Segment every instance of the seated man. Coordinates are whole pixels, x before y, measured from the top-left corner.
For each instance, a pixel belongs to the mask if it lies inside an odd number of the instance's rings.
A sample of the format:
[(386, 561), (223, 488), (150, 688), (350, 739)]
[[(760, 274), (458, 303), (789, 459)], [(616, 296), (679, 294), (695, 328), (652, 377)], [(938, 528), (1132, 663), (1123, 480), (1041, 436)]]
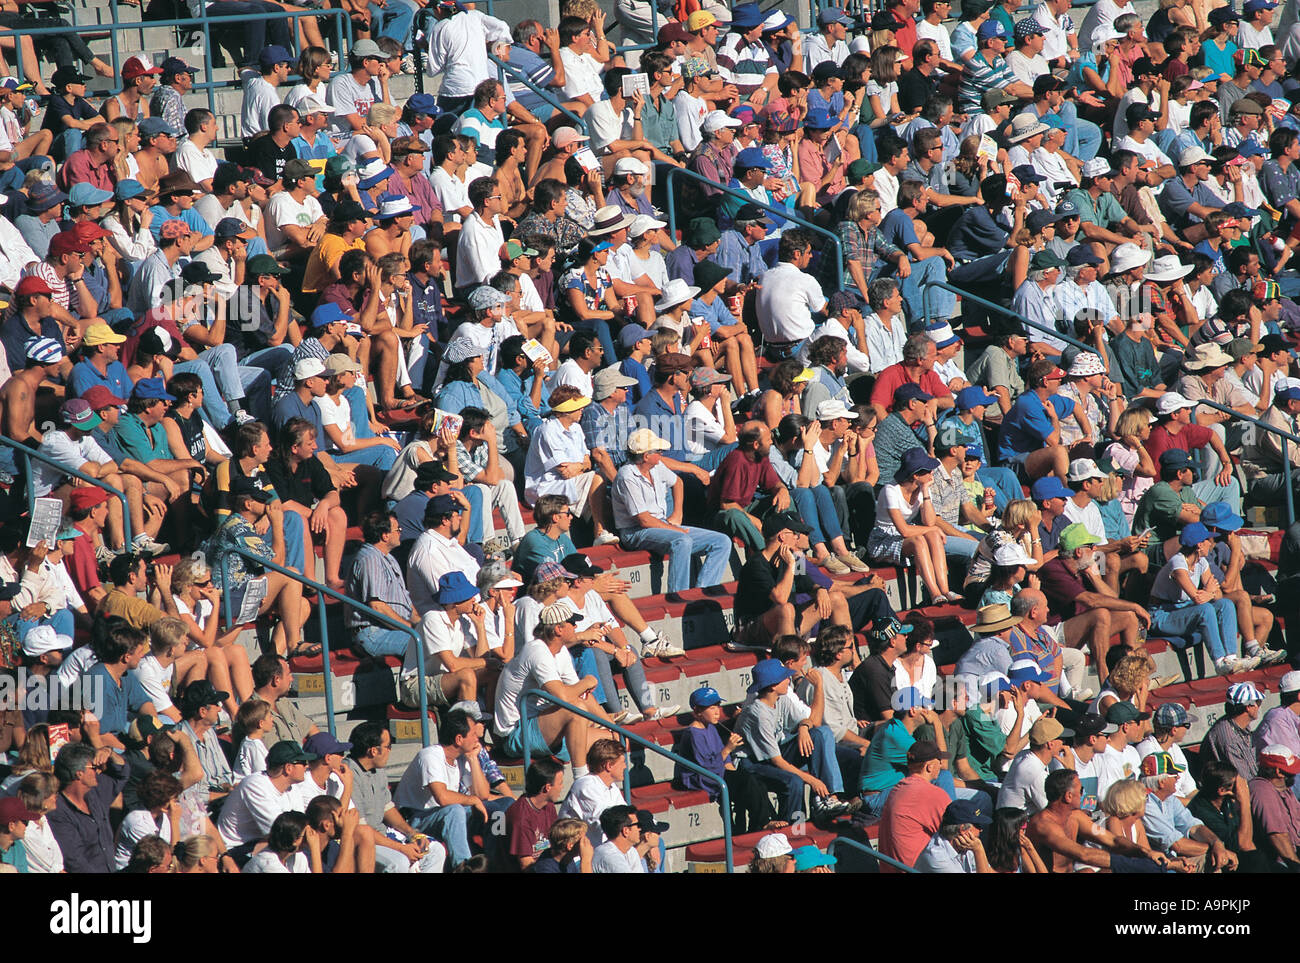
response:
[(981, 831), (992, 825), (992, 817), (971, 801), (959, 800), (948, 803), (939, 828), (913, 865), (920, 873), (991, 873), (995, 870), (990, 866), (981, 839)]
[[(363, 544), (357, 553), (348, 579), (347, 594), (397, 622), (413, 626), (420, 624), (401, 568), (391, 554), (400, 543), (401, 530), (396, 516), (389, 512), (372, 512), (362, 519)], [(411, 639), (411, 633), (373, 620), (362, 611), (349, 607), (346, 619), (357, 644), (372, 656), (377, 657), (406, 653)]]
[(1062, 769), (1048, 774), (1044, 788), (1047, 806), (1031, 817), (1025, 832), (1050, 872), (1066, 873), (1076, 871), (1078, 863), (1118, 873), (1159, 873), (1167, 860), (1162, 853), (1113, 834), (1095, 825), (1089, 815), (1079, 808), (1083, 787), (1078, 775), (1072, 769)]
[(824, 587), (802, 572), (800, 542), (809, 532), (808, 526), (789, 513), (775, 512), (763, 519), (764, 549), (750, 556), (740, 573), (735, 601), (736, 628), (733, 636), (738, 643), (767, 646), (775, 636), (791, 634), (806, 636), (817, 622), (851, 626), (856, 630), (874, 620), (892, 618), (894, 613), (884, 592), (879, 587), (851, 585)]
[(550, 397), (550, 410), (541, 427), (532, 435), (525, 464), (525, 497), (533, 504), (544, 495), (565, 495), (577, 516), (591, 518), (595, 532), (594, 544), (598, 546), (617, 541), (617, 535), (605, 530), (603, 518), (606, 493), (603, 479), (595, 472), (580, 422), (583, 410), (591, 401), (574, 385), (562, 385), (553, 390)]
[[(499, 655), (489, 662), (491, 638), (485, 628), (485, 611), (479, 603), (479, 593), (461, 571), (452, 571), (439, 578), (435, 605), (423, 613), (420, 623), (420, 632), (424, 649), (424, 685), (428, 704), (436, 708), (452, 706), (461, 701), (476, 700), (479, 679), (493, 665), (493, 677), (501, 666)], [(410, 708), (418, 708), (420, 683), (415, 639), (411, 638), (407, 647), (399, 684), (401, 701)]]
[(1258, 758), (1258, 776), (1248, 782), (1251, 813), (1254, 825), (1256, 847), (1270, 859), (1271, 868), (1289, 872), (1300, 872), (1300, 803), (1292, 791), (1296, 776), (1300, 771), (1300, 758), (1284, 746), (1274, 744), (1261, 747)]
[[(684, 507), (683, 485), (679, 477), (662, 464), (661, 452), (668, 450), (670, 444), (646, 428), (633, 433), (627, 441), (628, 462), (619, 469), (610, 493), (615, 523), (625, 548), (635, 551), (645, 549), (664, 556), (667, 564), (666, 592), (678, 595), (692, 584), (708, 589), (722, 583), (731, 550), (731, 540), (724, 533), (680, 524)], [(691, 559), (698, 553), (704, 555), (698, 581), (691, 582)], [(670, 510), (668, 497), (672, 497)]]
[(1202, 871), (1231, 871), (1237, 869), (1238, 859), (1206, 825), (1189, 813), (1176, 794), (1178, 776), (1184, 769), (1166, 752), (1156, 752), (1144, 758), (1141, 765), (1142, 782), (1148, 792), (1143, 823), (1150, 845), (1186, 860), (1191, 860), (1201, 870), (1208, 856), (1209, 866)]
[(1057, 393), (1065, 373), (1051, 361), (1037, 361), (1030, 366), (1027, 382), (1028, 390), (1018, 396), (1004, 419), (999, 444), (999, 457), (1008, 464), (1022, 464), (1031, 481), (1053, 473), (1062, 480), (1066, 477), (1069, 459), (1068, 450), (1061, 442), (1060, 421), (1075, 414), (1075, 403)]
[(217, 828), (226, 846), (232, 849), (240, 848), (245, 855), (251, 853), (253, 844), (265, 838), (276, 818), (283, 813), (296, 809), (299, 794), (293, 789), (306, 778), (306, 766), (318, 756), (307, 752), (298, 744), (286, 740), (275, 743), (267, 752), (265, 771), (246, 776), (230, 794), (222, 808)]
[[(814, 818), (829, 818), (856, 809), (832, 794), (825, 780), (830, 777), (825, 756), (814, 753), (805, 762), (798, 735), (781, 742), (785, 728), (780, 698), (789, 690), (790, 679), (796, 674), (775, 659), (766, 659), (755, 665), (750, 692), (753, 698), (737, 720), (735, 731), (743, 735), (748, 765), (768, 788), (778, 794), (780, 818), (793, 822), (805, 816), (804, 801), (805, 785), (814, 793), (811, 813)], [(813, 728), (805, 719), (797, 728)], [(839, 777), (837, 765), (834, 776)], [(829, 761), (834, 762), (833, 751)]]
[(486, 803), (491, 792), (479, 762), (480, 743), (476, 723), (466, 711), (452, 710), (440, 719), (438, 730), (438, 743), (421, 750), (407, 767), (395, 791), (394, 800), (405, 820), (418, 831), (430, 833), (447, 847), (449, 863), (455, 867), (471, 857), (469, 837), (471, 823), (470, 810), (476, 810), (485, 825), (490, 818)]

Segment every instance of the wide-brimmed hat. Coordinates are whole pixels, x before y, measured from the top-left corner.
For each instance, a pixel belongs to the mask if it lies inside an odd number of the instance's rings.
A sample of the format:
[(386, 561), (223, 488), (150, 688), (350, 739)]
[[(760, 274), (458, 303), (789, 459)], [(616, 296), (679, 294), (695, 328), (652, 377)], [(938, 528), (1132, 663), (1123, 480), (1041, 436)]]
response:
[(1155, 260), (1144, 274), (1146, 280), (1167, 282), (1185, 277), (1194, 270), (1194, 265), (1182, 263), (1177, 255), (1165, 255)]
[(1210, 342), (1196, 345), (1187, 354), (1182, 365), (1189, 371), (1203, 371), (1227, 366), (1234, 363), (1233, 357), (1225, 352), (1217, 343)]
[(661, 296), (655, 304), (656, 311), (663, 312), (692, 299), (700, 294), (700, 288), (688, 284), (680, 278), (672, 278), (665, 287)]
[(977, 613), (977, 620), (972, 630), (977, 634), (995, 634), (1020, 624), (1022, 617), (1012, 615), (1008, 606), (1004, 604), (999, 603), (980, 607)]
[(617, 207), (612, 205), (607, 205), (597, 210), (592, 226), (588, 231), (588, 237), (596, 237), (615, 232), (632, 224), (633, 217), (627, 214)]
[(1112, 255), (1111, 262), (1111, 274), (1119, 274), (1140, 266), (1144, 266), (1150, 262), (1152, 257), (1151, 252), (1131, 243), (1119, 244)]
[(1024, 113), (1015, 116), (1012, 121), (1011, 130), (1007, 139), (1011, 143), (1018, 143), (1038, 134), (1046, 133), (1051, 128), (1046, 124), (1042, 123), (1033, 113)]

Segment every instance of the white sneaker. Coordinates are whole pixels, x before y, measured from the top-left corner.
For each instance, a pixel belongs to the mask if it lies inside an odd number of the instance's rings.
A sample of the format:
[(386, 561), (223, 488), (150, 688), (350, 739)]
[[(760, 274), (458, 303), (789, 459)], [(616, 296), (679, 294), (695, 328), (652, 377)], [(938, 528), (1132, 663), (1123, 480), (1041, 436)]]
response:
[(170, 547), (168, 543), (160, 543), (147, 534), (143, 533), (133, 538), (132, 549), (135, 554), (146, 554), (154, 556), (166, 555)]
[(685, 650), (660, 637), (655, 642), (643, 644), (643, 652), (645, 656), (666, 659), (685, 656)]
[(1286, 660), (1288, 656), (1285, 651), (1274, 650), (1265, 646), (1260, 647), (1250, 652), (1251, 657), (1259, 657), (1261, 666), (1269, 666), (1277, 664)]
[(252, 422), (257, 419), (248, 412), (241, 409), (235, 412), (235, 420), (237, 424), (241, 426)]
[(1261, 656), (1255, 655), (1246, 657), (1235, 657), (1237, 667), (1235, 671), (1242, 672), (1254, 670), (1260, 666), (1262, 662)]
[(670, 719), (674, 717), (680, 712), (681, 708), (679, 704), (670, 704), (666, 706), (659, 706), (653, 719), (659, 720)]
[(612, 721), (616, 724), (625, 726), (634, 724), (643, 721), (644, 717), (638, 710), (624, 710), (612, 717)]
[(618, 544), (620, 540), (617, 534), (609, 530), (605, 530), (593, 540), (593, 547), (598, 547), (611, 544)]

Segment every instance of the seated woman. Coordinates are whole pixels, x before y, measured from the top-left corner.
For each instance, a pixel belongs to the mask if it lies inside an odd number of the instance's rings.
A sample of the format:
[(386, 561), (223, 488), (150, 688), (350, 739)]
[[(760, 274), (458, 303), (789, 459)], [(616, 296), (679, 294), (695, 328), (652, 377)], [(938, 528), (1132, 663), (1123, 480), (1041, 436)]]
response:
[(943, 530), (939, 527), (929, 492), (938, 462), (918, 446), (904, 453), (892, 484), (884, 485), (879, 502), (876, 524), (869, 537), (867, 549), (869, 558), (882, 564), (903, 565), (905, 558), (914, 564), (932, 604), (961, 601), (962, 596), (950, 590)]
[(267, 463), (268, 476), (283, 500), (284, 509), (301, 515), (306, 539), (305, 550), (307, 559), (314, 559), (314, 542), (324, 542), (325, 585), (341, 591), (344, 585), (340, 570), (348, 525), (347, 515), (341, 505), (339, 493), (317, 455), (316, 430), (306, 419), (294, 418), (289, 420), (281, 430), (276, 451)]
[[(219, 632), (221, 590), (215, 586), (208, 565), (199, 558), (184, 556), (173, 567), (170, 578), (170, 589), (176, 605), (178, 617), (186, 625), (191, 649), (220, 652), (221, 660), (210, 659), (211, 681), (218, 690), (233, 693), (236, 706), (252, 694), (253, 684), (247, 652), (239, 642), (240, 629), (236, 628), (224, 633)], [(225, 675), (221, 675), (223, 663)]]
[(579, 242), (572, 260), (573, 267), (562, 276), (559, 285), (561, 296), (558, 303), (558, 315), (577, 330), (591, 332), (597, 335), (608, 359), (618, 357), (613, 345), (611, 323), (624, 312), (613, 289), (611, 277), (606, 265), (612, 253), (612, 244), (601, 237), (588, 237)]
[(866, 572), (869, 568), (848, 549), (831, 492), (820, 478), (815, 458), (804, 458), (797, 469), (791, 463), (797, 451), (809, 450), (819, 442), (820, 426), (799, 413), (783, 416), (773, 433), (773, 445), (769, 453), (769, 459), (779, 478), (786, 486), (802, 520), (812, 529), (808, 537), (812, 550), (812, 561), (832, 575), (845, 575), (853, 571)]
[(1245, 659), (1236, 657), (1239, 636), (1236, 606), (1223, 595), (1222, 586), (1211, 572), (1207, 556), (1214, 547), (1214, 538), (1202, 522), (1194, 522), (1185, 526), (1178, 536), (1179, 551), (1157, 573), (1151, 592), (1151, 632), (1187, 638), (1195, 634), (1200, 636), (1214, 661), (1215, 669), (1220, 676), (1256, 669), (1260, 662), (1259, 655)]
[(1034, 565), (1034, 560), (1020, 544), (1012, 542), (1001, 546), (994, 552), (994, 564), (979, 601), (979, 607), (995, 604), (1003, 604), (1010, 608), (1012, 598), (1021, 588), (1023, 583), (1027, 583), (1026, 587), (1038, 588), (1038, 580), (1036, 576), (1027, 575), (1028, 567)]
[(905, 620), (912, 630), (905, 636), (907, 643), (905, 651), (894, 663), (893, 676), (893, 691), (899, 691), (915, 688), (928, 698), (933, 698), (938, 675), (937, 668), (932, 652), (936, 641), (934, 624), (929, 619), (914, 613)]
[(768, 379), (770, 387), (760, 396), (753, 409), (753, 415), (766, 424), (769, 429), (774, 431), (785, 416), (802, 412), (801, 397), (807, 385), (814, 377), (812, 370), (804, 366), (803, 362), (797, 359), (786, 359), (769, 371)]
[(730, 397), (727, 386), (732, 378), (709, 367), (698, 367), (691, 374), (691, 400), (685, 412), (685, 447), (692, 460), (707, 471), (713, 471), (736, 446), (737, 432), (730, 406)]
[(1033, 571), (1055, 556), (1055, 551), (1044, 553), (1039, 535), (1039, 528), (1042, 518), (1041, 511), (1035, 503), (1028, 499), (1017, 499), (1008, 503), (1000, 526), (982, 539), (968, 567), (962, 593), (968, 604), (974, 604), (981, 596), (991, 575), (997, 551), (1007, 545), (1017, 544), (1033, 561), (1025, 566), (1026, 570)]

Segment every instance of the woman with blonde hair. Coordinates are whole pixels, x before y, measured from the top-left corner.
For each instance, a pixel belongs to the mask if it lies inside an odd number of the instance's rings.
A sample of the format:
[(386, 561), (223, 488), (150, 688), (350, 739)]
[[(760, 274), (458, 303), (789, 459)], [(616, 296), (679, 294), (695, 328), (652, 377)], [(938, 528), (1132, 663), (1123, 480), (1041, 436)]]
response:
[(1121, 701), (1131, 702), (1140, 712), (1145, 712), (1150, 690), (1154, 661), (1145, 650), (1137, 651), (1131, 650), (1120, 658), (1111, 669), (1099, 695), (1089, 710), (1104, 717), (1111, 705)]
[(176, 871), (180, 873), (209, 874), (222, 872), (235, 873), (239, 871), (237, 865), (229, 855), (219, 851), (213, 839), (207, 835), (193, 835), (179, 841), (174, 848), (174, 855), (176, 862)]
[(32, 773), (53, 773), (53, 766), (49, 744), (49, 728), (47, 724), (41, 723), (26, 730), (26, 739), (19, 751), (15, 762), (9, 774), (0, 785), (0, 796), (10, 795), (23, 778)]
[(1157, 466), (1145, 447), (1145, 442), (1150, 438), (1152, 417), (1146, 407), (1132, 407), (1123, 412), (1116, 423), (1115, 432), (1118, 440), (1105, 447), (1104, 456), (1122, 476), (1122, 483), (1118, 498), (1125, 515), (1131, 527), (1138, 503), (1145, 491), (1154, 485), (1158, 472)]
[(1182, 859), (1172, 858), (1152, 850), (1143, 823), (1149, 792), (1144, 780), (1125, 779), (1113, 782), (1100, 804), (1100, 809), (1107, 817), (1103, 827), (1109, 832), (1146, 850), (1150, 858), (1165, 869), (1191, 873), (1194, 867)]
[(792, 852), (792, 848), (785, 833), (770, 833), (760, 839), (754, 848), (753, 853), (747, 872), (753, 874), (792, 874), (796, 872)]
[(140, 146), (140, 136), (137, 122), (129, 117), (120, 116), (108, 122), (119, 138), (120, 147), (113, 162), (115, 182), (138, 178), (140, 167), (134, 155)]
[(786, 359), (775, 366), (769, 374), (769, 387), (760, 397), (754, 408), (754, 415), (765, 423), (770, 430), (775, 430), (784, 416), (801, 412), (801, 396), (813, 376), (812, 371), (804, 366), (803, 362), (796, 359)]
[(232, 719), (239, 703), (251, 696), (253, 684), (247, 652), (239, 642), (240, 630), (236, 628), (224, 634), (219, 634), (221, 590), (214, 585), (209, 567), (203, 560), (189, 556), (180, 558), (171, 573), (171, 592), (177, 608), (179, 620), (185, 624), (191, 650), (202, 649), (209, 653), (208, 677), (218, 690), (233, 693), (226, 707)]
[(561, 818), (551, 825), (548, 837), (550, 845), (526, 871), (543, 874), (572, 872), (583, 873), (592, 873), (592, 860), (594, 851), (588, 838), (588, 827), (584, 821), (572, 818)]
[(963, 595), (967, 604), (974, 604), (980, 597), (992, 572), (995, 556), (999, 548), (1014, 544), (1019, 545), (1032, 560), (1032, 564), (1025, 565), (1027, 572), (1035, 572), (1046, 562), (1055, 557), (1056, 551), (1044, 552), (1038, 530), (1042, 517), (1040, 509), (1031, 499), (1016, 499), (1008, 502), (1003, 514), (1001, 526), (988, 534), (981, 540), (969, 564), (963, 587)]

